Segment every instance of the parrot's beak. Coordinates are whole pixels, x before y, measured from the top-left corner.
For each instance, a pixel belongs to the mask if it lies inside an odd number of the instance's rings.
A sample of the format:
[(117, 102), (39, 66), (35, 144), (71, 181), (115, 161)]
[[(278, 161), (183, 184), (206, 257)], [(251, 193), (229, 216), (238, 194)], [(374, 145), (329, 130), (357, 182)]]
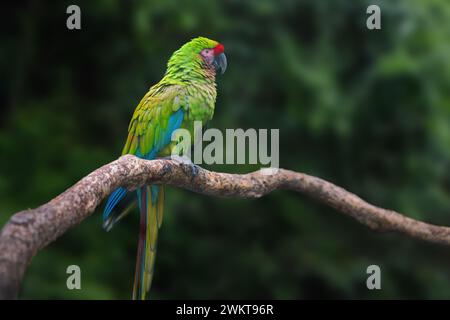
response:
[(227, 59), (224, 53), (221, 53), (215, 57), (214, 60), (213, 64), (215, 68), (216, 72), (220, 72), (222, 74), (226, 71), (227, 67)]

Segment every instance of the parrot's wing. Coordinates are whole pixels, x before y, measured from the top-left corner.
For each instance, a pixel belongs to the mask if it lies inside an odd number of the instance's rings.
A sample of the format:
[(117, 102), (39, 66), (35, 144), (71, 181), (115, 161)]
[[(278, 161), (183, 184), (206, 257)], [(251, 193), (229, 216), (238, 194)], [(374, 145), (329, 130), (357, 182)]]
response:
[[(183, 87), (171, 85), (173, 86), (160, 86), (154, 87), (146, 94), (137, 107), (130, 122), (127, 140), (124, 148), (122, 154), (132, 154), (145, 159), (152, 159), (156, 157), (159, 152), (171, 142), (171, 136), (173, 132), (180, 127), (184, 117), (184, 110), (180, 101), (186, 101)], [(125, 188), (117, 188), (108, 198), (103, 214), (103, 225), (106, 230), (109, 230), (134, 207), (135, 199)]]
[(128, 136), (126, 143), (121, 154), (133, 154), (146, 159), (152, 159), (156, 157), (159, 152), (171, 142), (171, 137), (173, 132), (180, 127), (184, 117), (184, 110), (182, 103), (185, 99), (185, 92), (181, 86), (168, 86), (158, 90), (150, 90), (141, 101), (134, 113), (129, 125)]

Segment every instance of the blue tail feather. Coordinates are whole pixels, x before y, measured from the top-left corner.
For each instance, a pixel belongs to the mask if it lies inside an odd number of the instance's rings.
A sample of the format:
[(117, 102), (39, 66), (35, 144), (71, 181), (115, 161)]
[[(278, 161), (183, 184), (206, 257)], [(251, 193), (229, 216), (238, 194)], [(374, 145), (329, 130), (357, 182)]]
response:
[(108, 198), (106, 205), (103, 212), (103, 220), (106, 221), (115, 207), (125, 195), (128, 191), (124, 188), (120, 187), (112, 192)]

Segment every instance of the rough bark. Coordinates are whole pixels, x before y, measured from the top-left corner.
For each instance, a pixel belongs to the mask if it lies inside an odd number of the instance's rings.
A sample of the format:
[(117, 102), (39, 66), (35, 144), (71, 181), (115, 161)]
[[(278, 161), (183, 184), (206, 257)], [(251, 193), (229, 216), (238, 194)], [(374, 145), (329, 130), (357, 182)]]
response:
[(280, 169), (271, 175), (261, 171), (241, 175), (212, 172), (198, 167), (172, 160), (143, 160), (130, 155), (126, 155), (92, 172), (66, 191), (47, 203), (35, 209), (24, 210), (13, 215), (0, 232), (0, 299), (13, 299), (17, 298), (25, 271), (32, 258), (40, 250), (91, 214), (104, 198), (115, 189), (121, 186), (133, 190), (145, 184), (164, 184), (182, 188), (206, 195), (224, 197), (257, 198), (277, 189), (293, 190), (304, 194), (353, 218), (372, 229), (379, 231), (396, 231), (412, 237), (440, 244), (450, 245), (450, 228), (429, 224), (409, 218), (399, 213), (372, 205), (344, 189), (322, 179), (301, 173)]

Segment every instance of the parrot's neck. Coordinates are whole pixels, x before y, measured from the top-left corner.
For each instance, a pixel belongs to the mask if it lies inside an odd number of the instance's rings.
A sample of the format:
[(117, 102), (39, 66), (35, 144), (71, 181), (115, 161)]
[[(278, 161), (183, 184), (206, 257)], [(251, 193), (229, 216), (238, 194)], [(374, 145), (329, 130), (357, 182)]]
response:
[(210, 85), (215, 86), (215, 80), (216, 72), (213, 66), (208, 65), (204, 62), (202, 58), (198, 57), (193, 60), (191, 56), (189, 59), (180, 59), (183, 57), (175, 57), (179, 59), (171, 59), (168, 64), (166, 72), (164, 76), (163, 81), (173, 82), (185, 84), (193, 84)]

